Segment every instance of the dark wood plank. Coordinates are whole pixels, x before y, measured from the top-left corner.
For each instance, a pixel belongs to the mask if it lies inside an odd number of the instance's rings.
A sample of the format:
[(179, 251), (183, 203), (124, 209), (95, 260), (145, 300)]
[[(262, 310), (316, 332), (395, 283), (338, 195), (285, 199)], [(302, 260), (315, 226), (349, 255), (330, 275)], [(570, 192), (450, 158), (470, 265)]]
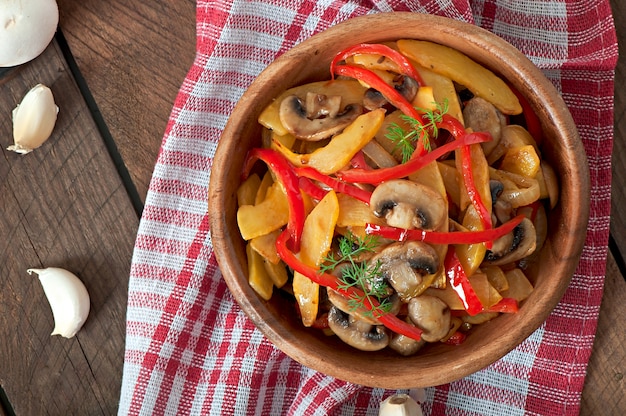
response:
[(617, 267), (613, 257), (609, 255), (607, 263), (607, 272), (602, 307), (592, 354), (589, 362), (587, 375), (581, 401), (581, 415), (626, 415), (626, 377), (626, 350), (624, 346), (626, 327), (624, 319), (624, 305), (626, 305), (626, 282)]
[(613, 173), (612, 178), (612, 201), (611, 224), (611, 233), (618, 246), (622, 258), (626, 258), (626, 213), (624, 207), (626, 203), (626, 96), (623, 92), (626, 81), (626, 3), (620, 0), (611, 0), (611, 4), (617, 33), (619, 49), (619, 58), (615, 78), (615, 92), (614, 131), (614, 146), (612, 156)]
[[(124, 353), (125, 317), (129, 268), (138, 219), (100, 135), (57, 45), (53, 44), (38, 58), (1, 81), (0, 90), (0, 134), (3, 155), (0, 164), (0, 288), (0, 381), (17, 415), (71, 414), (95, 415), (116, 413), (119, 394)], [(38, 279), (25, 273), (28, 267), (63, 267), (77, 274), (84, 282), (91, 296), (91, 313), (83, 329), (72, 340), (50, 335), (53, 327), (52, 314)], [(43, 83), (51, 87), (60, 110), (57, 124), (50, 140), (30, 154), (22, 156), (5, 150), (12, 135), (11, 111), (29, 89), (37, 83)]]
[(123, 0), (59, 0), (60, 26), (73, 54), (117, 146), (141, 198), (145, 197), (160, 144), (175, 97), (195, 57), (195, 0), (139, 2)]

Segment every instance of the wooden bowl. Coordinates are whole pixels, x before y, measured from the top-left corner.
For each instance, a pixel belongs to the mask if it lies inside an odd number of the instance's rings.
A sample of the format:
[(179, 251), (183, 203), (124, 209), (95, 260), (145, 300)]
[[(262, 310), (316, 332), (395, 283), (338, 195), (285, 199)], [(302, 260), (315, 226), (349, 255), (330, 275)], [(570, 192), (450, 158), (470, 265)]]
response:
[[(522, 53), (500, 38), (475, 26), (450, 19), (413, 13), (387, 13), (355, 18), (335, 26), (303, 42), (284, 54), (264, 70), (243, 95), (234, 110), (220, 140), (212, 167), (209, 202), (212, 241), (217, 259), (228, 287), (243, 310), (266, 337), (290, 357), (306, 366), (331, 376), (358, 384), (391, 389), (434, 386), (462, 378), (495, 362), (517, 346), (542, 324), (560, 300), (578, 263), (584, 242), (589, 210), (589, 182), (586, 156), (574, 123), (562, 99), (554, 87)], [(246, 149), (260, 145), (260, 129), (257, 118), (262, 109), (287, 88), (308, 82), (329, 78), (329, 63), (337, 52), (353, 44), (395, 40), (404, 38), (433, 41), (456, 49), (500, 74), (525, 96), (540, 118), (544, 132), (543, 155), (554, 167), (560, 181), (560, 202), (549, 214), (549, 235), (540, 255), (539, 267), (530, 273), (536, 289), (515, 314), (504, 314), (485, 324), (477, 326), (460, 347), (434, 343), (414, 356), (404, 357), (388, 349), (374, 353), (356, 350), (337, 339), (303, 327), (291, 303), (276, 293), (269, 302), (261, 299), (248, 284), (245, 247), (236, 222), (236, 193)]]

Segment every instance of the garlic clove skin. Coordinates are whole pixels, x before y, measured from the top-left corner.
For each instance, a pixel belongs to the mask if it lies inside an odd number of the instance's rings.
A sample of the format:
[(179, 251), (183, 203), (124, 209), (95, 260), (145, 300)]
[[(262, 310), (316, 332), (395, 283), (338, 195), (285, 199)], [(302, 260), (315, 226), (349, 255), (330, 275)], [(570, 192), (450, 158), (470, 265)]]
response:
[(396, 394), (389, 397), (384, 401), (381, 404), (379, 411), (379, 416), (423, 416), (423, 414), (420, 405), (412, 398), (406, 394)]
[(49, 303), (53, 314), (55, 325), (51, 335), (60, 335), (66, 338), (72, 338), (81, 328), (87, 319), (90, 309), (90, 298), (85, 286), (77, 276), (65, 269), (53, 267), (42, 269), (27, 269), (28, 275), (37, 274)]
[(59, 14), (56, 0), (2, 0), (0, 10), (0, 67), (10, 67), (20, 65), (34, 59), (42, 53), (53, 38), (56, 31), (59, 19)]
[(29, 91), (24, 97), (19, 105), (14, 109), (12, 114), (13, 120), (13, 128), (14, 144), (8, 147), (7, 150), (14, 151), (21, 154), (26, 154), (39, 147), (49, 138), (54, 128), (56, 122), (59, 109), (55, 103), (53, 95), (50, 88), (42, 84), (38, 84)]

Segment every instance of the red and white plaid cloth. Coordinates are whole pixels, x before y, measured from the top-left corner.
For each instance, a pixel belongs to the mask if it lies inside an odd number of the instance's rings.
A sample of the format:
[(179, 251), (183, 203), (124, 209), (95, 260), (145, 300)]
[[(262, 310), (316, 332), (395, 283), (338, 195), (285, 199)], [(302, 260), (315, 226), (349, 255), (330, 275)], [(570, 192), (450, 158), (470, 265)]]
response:
[(577, 415), (587, 366), (592, 347), (602, 295), (609, 229), (614, 70), (617, 58), (616, 36), (608, 0), (542, 0), (525, 2), (512, 0), (457, 0), (361, 1), (329, 0), (217, 1), (197, 0), (197, 57), (175, 102), (153, 176), (137, 238), (130, 277), (125, 362), (119, 414), (146, 415), (377, 415), (379, 402), (394, 392), (346, 383), (301, 366), (271, 345), (240, 310), (224, 283), (213, 254), (207, 212), (207, 195), (212, 159), (223, 128), (234, 105), (253, 79), (281, 53), (325, 28), (355, 16), (400, 10), (441, 15), (478, 24), (517, 46), (542, 69), (562, 93), (576, 121), (588, 155), (592, 188), (589, 230), (581, 262), (562, 301), (543, 326), (511, 353), (482, 371), (451, 384), (426, 389), (423, 407), (425, 415), (522, 415)]

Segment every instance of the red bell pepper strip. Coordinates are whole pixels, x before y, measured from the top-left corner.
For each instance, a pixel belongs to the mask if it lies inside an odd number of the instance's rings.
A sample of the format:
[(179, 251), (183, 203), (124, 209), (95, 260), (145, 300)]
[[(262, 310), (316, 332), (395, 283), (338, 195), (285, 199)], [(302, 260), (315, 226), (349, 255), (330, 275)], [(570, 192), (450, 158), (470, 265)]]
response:
[(376, 54), (381, 55), (389, 59), (397, 65), (400, 72), (414, 79), (421, 86), (425, 85), (420, 74), (406, 57), (402, 53), (382, 44), (358, 44), (339, 52), (330, 64), (330, 68), (331, 74), (334, 74), (334, 68), (342, 61), (351, 56), (359, 54)]
[(476, 244), (495, 240), (511, 232), (516, 226), (520, 224), (525, 217), (522, 215), (518, 215), (499, 227), (487, 230), (477, 231), (461, 231), (445, 232), (429, 231), (417, 229), (409, 230), (393, 227), (366, 223), (365, 230), (366, 234), (380, 236), (384, 238), (399, 241), (405, 241), (410, 240), (417, 241), (421, 241), (432, 244)]
[(369, 170), (372, 169), (367, 163), (364, 152), (360, 149), (353, 157), (350, 162), (350, 166), (353, 168), (365, 169)]
[(454, 140), (427, 153), (419, 157), (414, 157), (405, 163), (391, 167), (371, 170), (355, 169), (351, 169), (337, 172), (337, 176), (342, 180), (348, 182), (359, 183), (378, 184), (388, 180), (406, 177), (449, 152), (454, 150), (462, 146), (472, 144), (484, 142), (491, 140), (491, 136), (486, 133), (466, 133), (458, 140)]
[[(320, 316), (313, 322), (312, 327), (318, 329), (327, 329), (329, 328), (328, 313), (324, 313)], [(296, 305), (298, 305), (297, 302)]]
[[(394, 88), (387, 83), (375, 73), (367, 69), (360, 67), (348, 65), (338, 65), (333, 70), (334, 74), (345, 76), (359, 80), (378, 91), (394, 106), (404, 113), (417, 121), (421, 125), (425, 124), (421, 115), (412, 105), (407, 99)], [(422, 155), (427, 152), (424, 146), (424, 142), (423, 137), (419, 137), (414, 154)]]
[(456, 292), (463, 304), (468, 314), (472, 316), (482, 312), (484, 308), (472, 286), (470, 281), (463, 268), (456, 253), (454, 246), (448, 248), (444, 264), (446, 275), (451, 286)]
[(529, 218), (531, 222), (535, 223), (538, 212), (539, 209), (541, 205), (541, 201), (540, 200), (536, 200), (530, 204), (523, 207), (518, 207), (518, 212), (524, 212), (526, 208), (527, 209), (530, 209), (530, 214)]
[(302, 190), (308, 195), (314, 199), (319, 201), (324, 198), (327, 193), (327, 191), (321, 188), (310, 180), (310, 179), (306, 177), (300, 176), (299, 179), (299, 185)]
[(357, 187), (324, 174), (311, 167), (295, 167), (295, 173), (299, 176), (306, 177), (323, 183), (337, 192), (346, 194), (368, 204), (371, 198), (371, 192)]
[(503, 298), (497, 303), (488, 308), (485, 309), (485, 312), (512, 313), (517, 313), (519, 309), (518, 303), (516, 299), (512, 298), (507, 298)]
[(451, 345), (458, 345), (462, 344), (465, 340), (467, 336), (466, 334), (460, 331), (455, 331), (447, 340), (443, 341), (444, 344)]
[(543, 131), (540, 120), (530, 105), (527, 99), (515, 88), (509, 84), (509, 86), (518, 99), (522, 108), (525, 122), (526, 122), (526, 128), (531, 135), (535, 140), (538, 145), (540, 145), (543, 139)]
[(460, 121), (449, 114), (442, 114), (442, 118), (441, 122), (437, 123), (437, 128), (446, 130), (451, 133), (453, 137), (457, 140), (461, 139), (461, 138), (468, 133), (463, 125)]
[(379, 322), (389, 329), (395, 332), (417, 340), (421, 339), (422, 330), (400, 319), (396, 316), (390, 313), (384, 313), (377, 309), (379, 303), (374, 299), (365, 295), (362, 291), (354, 287), (346, 287), (340, 284), (340, 282), (334, 275), (327, 273), (322, 273), (316, 268), (303, 263), (287, 248), (287, 244), (290, 237), (288, 230), (284, 230), (277, 239), (276, 243), (276, 247), (279, 257), (291, 268), (307, 277), (312, 281), (318, 284), (332, 289), (338, 292), (347, 298), (355, 298), (368, 300), (362, 304), (367, 310), (372, 312)]
[[(476, 187), (473, 176), (470, 148), (466, 145), (460, 148), (462, 163), (462, 169), (464, 182), (469, 196), (472, 203), (476, 209), (484, 229), (492, 229), (491, 216), (480, 195)], [(464, 134), (466, 134), (463, 125), (456, 119), (448, 114), (444, 114), (442, 120), (437, 126), (447, 130), (458, 140)]]
[(472, 204), (476, 210), (484, 229), (487, 230), (492, 228), (492, 222), (491, 215), (487, 207), (484, 203), (474, 180), (472, 168), (471, 153), (468, 145), (460, 147), (463, 180), (469, 197)]
[(273, 172), (282, 185), (285, 190), (289, 207), (289, 216), (287, 228), (295, 251), (299, 251), (300, 241), (306, 215), (303, 198), (299, 186), (299, 180), (293, 169), (292, 165), (279, 153), (271, 149), (263, 148), (253, 148), (248, 153), (244, 165), (242, 175), (244, 179), (248, 176), (254, 164), (257, 160), (261, 160), (267, 164), (269, 169)]

